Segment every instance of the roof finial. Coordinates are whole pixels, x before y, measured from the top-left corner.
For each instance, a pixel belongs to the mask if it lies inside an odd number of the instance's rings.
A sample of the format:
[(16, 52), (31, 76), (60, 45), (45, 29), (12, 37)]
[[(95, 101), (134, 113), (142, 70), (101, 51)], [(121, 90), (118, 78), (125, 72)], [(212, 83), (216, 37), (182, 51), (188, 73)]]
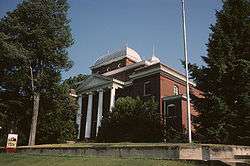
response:
[(125, 43), (125, 47), (128, 47), (128, 41), (126, 39)]
[(155, 56), (155, 45), (153, 43), (153, 52), (152, 56)]
[(127, 48), (128, 46), (128, 41), (126, 40), (124, 40), (123, 43), (124, 46), (122, 47)]
[(150, 60), (151, 64), (159, 63), (160, 62), (159, 57), (158, 59), (155, 55), (155, 44), (153, 44), (152, 56)]

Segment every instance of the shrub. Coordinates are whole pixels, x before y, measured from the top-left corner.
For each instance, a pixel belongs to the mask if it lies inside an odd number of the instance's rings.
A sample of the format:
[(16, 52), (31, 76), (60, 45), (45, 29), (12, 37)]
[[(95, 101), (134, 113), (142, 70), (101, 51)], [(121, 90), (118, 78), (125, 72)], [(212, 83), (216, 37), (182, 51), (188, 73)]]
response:
[(116, 101), (115, 106), (112, 111), (105, 113), (102, 122), (97, 138), (97, 142), (161, 142), (163, 137), (163, 126), (161, 123), (161, 117), (158, 111), (158, 105), (153, 98), (145, 102), (139, 98), (123, 97), (125, 98), (120, 98)]

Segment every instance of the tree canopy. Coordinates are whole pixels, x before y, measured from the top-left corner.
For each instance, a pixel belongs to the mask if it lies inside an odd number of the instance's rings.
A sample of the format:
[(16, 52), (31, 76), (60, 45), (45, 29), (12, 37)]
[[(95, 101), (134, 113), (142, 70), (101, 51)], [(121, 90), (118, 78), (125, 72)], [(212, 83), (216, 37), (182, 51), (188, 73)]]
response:
[(250, 57), (250, 0), (225, 0), (223, 3), (223, 9), (216, 13), (217, 20), (215, 24), (210, 27), (211, 32), (207, 46), (208, 55), (202, 57), (206, 65), (199, 67), (196, 64), (190, 65), (191, 76), (197, 84), (197, 88), (203, 91), (204, 98), (197, 98), (193, 95), (193, 101), (200, 114), (197, 120), (197, 132), (203, 136), (202, 142), (214, 143), (239, 144), (249, 145), (250, 141), (250, 133), (249, 129), (250, 123)]
[[(65, 112), (75, 109), (67, 109), (71, 104), (65, 88), (60, 83), (62, 70), (67, 70), (73, 65), (69, 58), (67, 48), (73, 44), (67, 13), (69, 6), (66, 0), (25, 0), (20, 3), (15, 10), (9, 12), (0, 20), (0, 63), (0, 94), (1, 96), (0, 105), (3, 109), (1, 111), (3, 119), (7, 120), (9, 116), (16, 115), (19, 110), (21, 115), (17, 117), (20, 120), (13, 120), (14, 126), (19, 126), (18, 122), (22, 119), (26, 121), (25, 132), (25, 139), (27, 139), (27, 132), (30, 128), (26, 126), (31, 123), (30, 136), (29, 145), (35, 144), (35, 139), (37, 120), (38, 115), (43, 122), (43, 116), (57, 117), (59, 121), (63, 121), (62, 115), (68, 116)], [(61, 116), (52, 116), (59, 112)], [(19, 132), (24, 133), (17, 129), (13, 132)], [(45, 111), (38, 113), (40, 109)], [(69, 114), (69, 120), (73, 117)], [(39, 121), (38, 126), (42, 126)], [(47, 107), (48, 103), (52, 103)], [(60, 100), (66, 103), (59, 102)]]

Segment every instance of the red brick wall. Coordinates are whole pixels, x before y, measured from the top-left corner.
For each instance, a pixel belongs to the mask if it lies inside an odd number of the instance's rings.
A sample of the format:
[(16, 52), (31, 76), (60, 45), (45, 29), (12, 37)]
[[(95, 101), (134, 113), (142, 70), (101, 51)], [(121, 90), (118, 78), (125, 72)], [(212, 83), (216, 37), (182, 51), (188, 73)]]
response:
[[(187, 101), (188, 100), (184, 99), (182, 101), (182, 115), (183, 119), (182, 120), (182, 124), (184, 128), (187, 128), (188, 126), (187, 121), (188, 123), (187, 110)], [(190, 106), (191, 110), (191, 115), (193, 116), (197, 116), (198, 114), (198, 113), (194, 108), (192, 102)], [(192, 126), (192, 130), (194, 130), (194, 126)]]
[(121, 98), (119, 97), (123, 97), (132, 96), (131, 91), (132, 93), (133, 87), (131, 86), (127, 86), (129, 87), (125, 87), (121, 89), (120, 88), (116, 90), (116, 99)]
[[(159, 101), (160, 91), (160, 79), (159, 81), (160, 74), (156, 74), (148, 76), (141, 78), (139, 78), (133, 81), (133, 96), (142, 96), (146, 98), (153, 96), (155, 96), (156, 100)], [(151, 88), (151, 94), (146, 96), (144, 96), (144, 83), (149, 81), (150, 82)]]
[[(132, 97), (138, 97), (138, 95), (141, 99), (146, 100), (150, 99), (153, 95), (155, 97), (156, 103), (157, 101), (160, 106), (160, 78), (160, 74), (156, 74), (148, 76), (141, 78), (140, 78), (133, 80), (133, 84), (131, 86), (123, 88), (124, 89), (118, 89), (116, 93), (116, 96), (119, 97), (131, 96)], [(144, 93), (144, 83), (149, 81), (150, 82), (151, 90), (151, 94), (145, 96)]]
[[(179, 94), (186, 96), (186, 86), (185, 82), (179, 81), (174, 80), (162, 75), (160, 77), (160, 95), (161, 103), (163, 102), (162, 98), (166, 96), (170, 96), (174, 95), (173, 91), (174, 85), (178, 86), (179, 90)], [(182, 126), (185, 128), (187, 128), (187, 101), (186, 99), (182, 99)], [(194, 93), (194, 94), (199, 96), (200, 93), (202, 93), (198, 90), (192, 87), (190, 88), (190, 92)], [(191, 114), (195, 116), (198, 115), (197, 110), (196, 112), (192, 104), (191, 105)], [(162, 113), (163, 109), (163, 104), (161, 104), (160, 110)]]
[(160, 76), (161, 92), (161, 98), (165, 96), (173, 96), (174, 94), (173, 88), (174, 90), (174, 85), (176, 85), (179, 89), (179, 94), (185, 94), (186, 92), (185, 84), (178, 83), (178, 82), (172, 79), (166, 77), (162, 75)]
[[(168, 96), (173, 96), (174, 94), (174, 90), (173, 92), (174, 86), (175, 84), (179, 89), (179, 94), (183, 94), (187, 93), (185, 92), (186, 90), (185, 85), (181, 84), (174, 80), (166, 77), (166, 76), (161, 75), (160, 78), (160, 97), (161, 103), (164, 102), (163, 101), (163, 97)], [(163, 110), (163, 105), (164, 104), (161, 104), (160, 111), (162, 114)], [(184, 116), (183, 119), (185, 118)]]
[(187, 126), (187, 101), (186, 100), (182, 100), (182, 124), (183, 128), (185, 128), (186, 130)]

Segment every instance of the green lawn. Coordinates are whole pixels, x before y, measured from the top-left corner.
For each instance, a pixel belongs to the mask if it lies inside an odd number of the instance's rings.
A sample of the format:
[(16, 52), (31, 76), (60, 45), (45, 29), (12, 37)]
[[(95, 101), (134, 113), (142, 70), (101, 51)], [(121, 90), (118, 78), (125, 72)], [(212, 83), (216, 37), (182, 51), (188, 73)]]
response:
[[(81, 166), (135, 166), (195, 166), (194, 162), (182, 161), (160, 160), (149, 159), (123, 158), (101, 157), (92, 157), (70, 156), (48, 156), (32, 155), (10, 154), (6, 154), (0, 153), (0, 166)], [(203, 165), (205, 166), (205, 164), (201, 164)]]

